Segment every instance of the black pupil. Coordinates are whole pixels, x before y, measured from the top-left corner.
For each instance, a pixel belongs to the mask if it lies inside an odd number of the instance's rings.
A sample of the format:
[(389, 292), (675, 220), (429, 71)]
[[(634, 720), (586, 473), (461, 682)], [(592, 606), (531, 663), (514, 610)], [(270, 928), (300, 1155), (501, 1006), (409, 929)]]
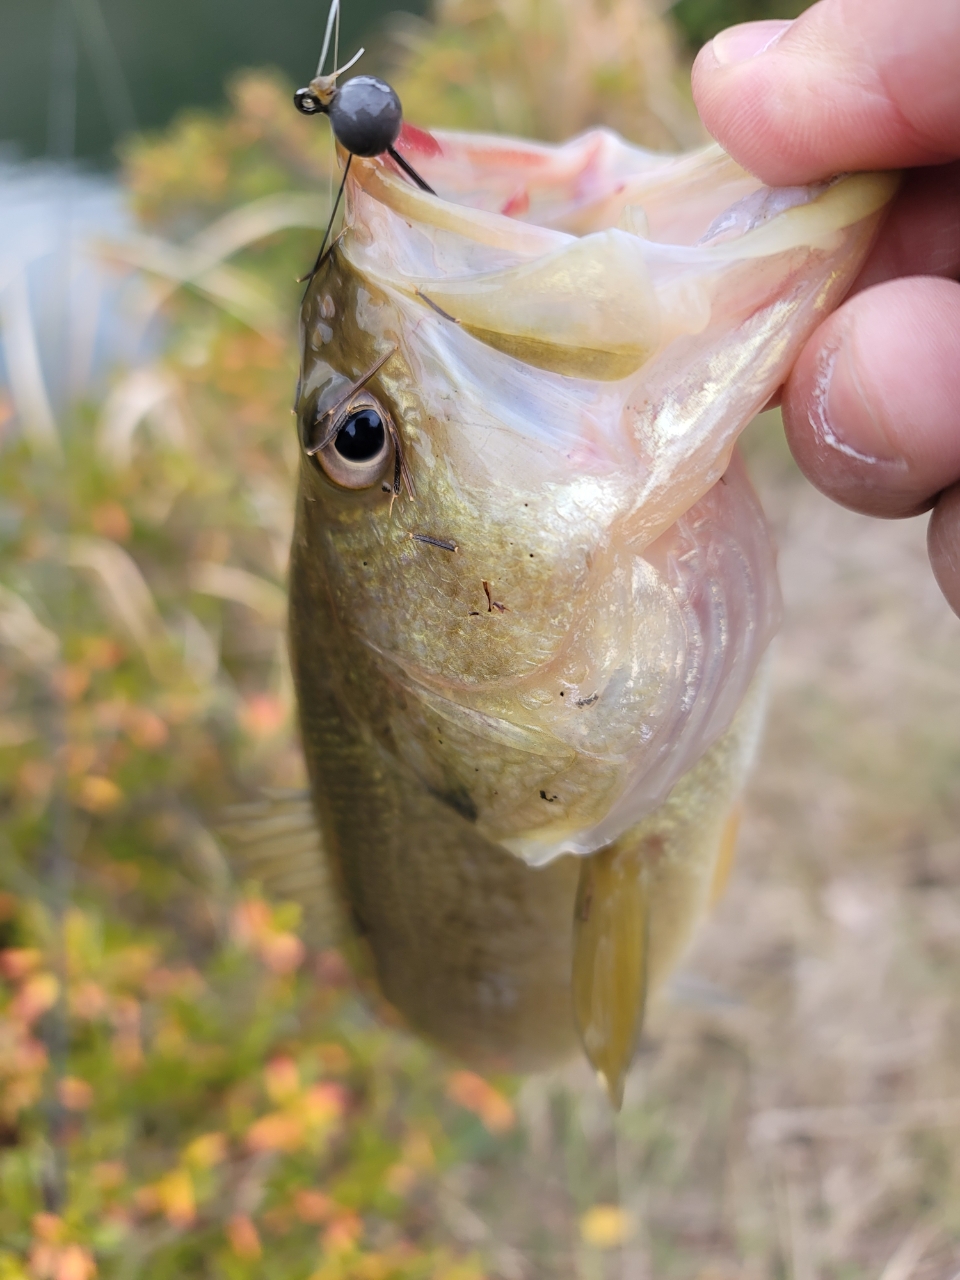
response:
[(385, 429), (380, 415), (371, 407), (351, 413), (335, 438), (334, 446), (337, 452), (346, 460), (359, 463), (369, 461), (377, 456), (383, 449), (385, 441)]

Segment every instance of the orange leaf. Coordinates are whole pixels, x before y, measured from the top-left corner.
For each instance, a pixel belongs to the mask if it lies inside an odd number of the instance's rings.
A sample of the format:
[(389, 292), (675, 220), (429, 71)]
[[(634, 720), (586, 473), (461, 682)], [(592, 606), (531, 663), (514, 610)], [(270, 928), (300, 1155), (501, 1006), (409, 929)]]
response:
[(306, 1122), (312, 1125), (323, 1125), (341, 1116), (346, 1109), (347, 1099), (343, 1088), (337, 1084), (327, 1083), (313, 1086), (304, 1095), (300, 1108)]
[(79, 807), (93, 814), (101, 814), (109, 812), (119, 806), (123, 799), (123, 792), (111, 779), (96, 775), (89, 775), (82, 780), (77, 797), (77, 803)]
[(29, 1258), (29, 1266), (31, 1275), (41, 1280), (48, 1280), (53, 1276), (61, 1251), (53, 1245), (48, 1243), (36, 1243), (31, 1248)]
[(392, 1194), (400, 1198), (405, 1197), (416, 1183), (417, 1177), (417, 1171), (409, 1165), (401, 1162), (393, 1165), (388, 1168), (384, 1176), (385, 1185)]
[(342, 1075), (350, 1070), (350, 1056), (344, 1047), (336, 1043), (317, 1045), (316, 1053), (324, 1073), (335, 1075)]
[(249, 1217), (245, 1215), (239, 1214), (233, 1216), (228, 1222), (226, 1230), (232, 1251), (240, 1258), (253, 1259), (261, 1256), (262, 1249), (258, 1233), (255, 1226)]
[(106, 1011), (108, 1002), (106, 993), (98, 983), (88, 980), (71, 986), (68, 996), (68, 1002), (71, 1014), (86, 1021), (92, 1021), (103, 1016)]
[(64, 1108), (71, 1111), (83, 1111), (90, 1107), (93, 1101), (94, 1094), (91, 1085), (84, 1080), (74, 1077), (65, 1077), (58, 1082), (57, 1091), (59, 1100)]
[(247, 700), (239, 714), (240, 724), (248, 735), (258, 738), (270, 738), (283, 728), (286, 718), (286, 709), (282, 700), (275, 696), (267, 694), (257, 694)]
[(197, 998), (205, 989), (204, 977), (193, 966), (185, 966), (174, 968), (160, 966), (147, 973), (144, 978), (144, 986), (147, 993), (156, 998), (174, 997), (189, 1000)]
[(78, 664), (65, 664), (56, 669), (52, 676), (52, 685), (66, 702), (77, 702), (86, 691), (90, 683), (90, 673), (87, 668)]
[(480, 1076), (468, 1071), (456, 1071), (451, 1074), (447, 1082), (447, 1095), (456, 1103), (477, 1115), (488, 1130), (494, 1134), (509, 1131), (515, 1123), (515, 1113), (512, 1105), (508, 1099)]
[(363, 1231), (363, 1222), (356, 1214), (347, 1213), (332, 1222), (323, 1235), (322, 1245), (328, 1252), (335, 1253), (348, 1252), (354, 1249)]
[(211, 1168), (225, 1160), (228, 1153), (227, 1139), (222, 1133), (212, 1132), (198, 1137), (191, 1142), (184, 1151), (183, 1158), (187, 1163), (199, 1168), (206, 1169)]
[(264, 1071), (266, 1092), (273, 1103), (279, 1104), (290, 1099), (298, 1093), (300, 1085), (299, 1071), (296, 1063), (290, 1057), (279, 1057), (269, 1062)]
[(48, 760), (31, 759), (24, 762), (17, 771), (16, 782), (18, 790), (28, 798), (37, 801), (45, 800), (53, 784), (55, 773), (54, 765)]
[(61, 1251), (54, 1273), (54, 1280), (90, 1280), (97, 1272), (96, 1263), (88, 1250), (77, 1244), (71, 1244)]
[(191, 1177), (187, 1170), (180, 1168), (171, 1171), (155, 1185), (160, 1207), (169, 1222), (177, 1227), (186, 1227), (192, 1224), (196, 1216), (196, 1206), (194, 1189)]
[(288, 932), (282, 932), (268, 935), (259, 942), (258, 949), (261, 960), (274, 973), (281, 976), (294, 972), (302, 963), (306, 953), (304, 945), (296, 935)]
[(95, 637), (87, 638), (84, 644), (84, 655), (87, 665), (94, 670), (108, 670), (117, 666), (125, 657), (124, 651), (115, 639), (108, 637)]
[(304, 1140), (304, 1124), (302, 1119), (297, 1116), (280, 1112), (274, 1112), (263, 1117), (252, 1124), (247, 1132), (246, 1141), (249, 1148), (254, 1151), (293, 1151), (300, 1147)]
[(122, 1161), (104, 1161), (94, 1165), (92, 1169), (92, 1175), (94, 1183), (101, 1191), (108, 1192), (121, 1186), (127, 1177), (127, 1167)]
[(585, 1243), (599, 1249), (612, 1249), (618, 1247), (631, 1238), (634, 1231), (634, 1223), (630, 1214), (616, 1205), (595, 1205), (584, 1214), (580, 1221), (580, 1234)]
[(156, 750), (165, 745), (169, 737), (169, 730), (165, 721), (153, 711), (143, 707), (132, 707), (127, 714), (126, 731), (135, 746), (145, 750)]
[(336, 1210), (337, 1206), (331, 1197), (321, 1191), (313, 1189), (302, 1189), (296, 1192), (294, 1199), (295, 1212), (302, 1222), (310, 1224), (319, 1224), (330, 1218)]
[(135, 1192), (133, 1198), (138, 1211), (146, 1216), (160, 1211), (161, 1206), (159, 1194), (156, 1185), (149, 1185), (138, 1188)]
[(42, 954), (38, 949), (30, 948), (13, 948), (0, 951), (0, 975), (11, 981), (20, 982), (38, 967), (42, 959)]
[(56, 1243), (61, 1239), (65, 1229), (65, 1225), (62, 1218), (52, 1213), (38, 1213), (33, 1216), (31, 1223), (33, 1234), (38, 1240), (48, 1243)]
[(126, 511), (119, 503), (112, 501), (106, 501), (94, 507), (90, 514), (91, 525), (94, 531), (102, 537), (119, 542), (127, 541), (132, 531), (131, 519)]
[(252, 947), (272, 932), (272, 921), (269, 907), (262, 899), (252, 898), (239, 903), (234, 910), (232, 920), (232, 932), (235, 939), (240, 945)]
[(40, 973), (28, 978), (10, 1005), (10, 1015), (29, 1025), (55, 1005), (59, 996), (60, 985), (56, 977), (48, 973)]

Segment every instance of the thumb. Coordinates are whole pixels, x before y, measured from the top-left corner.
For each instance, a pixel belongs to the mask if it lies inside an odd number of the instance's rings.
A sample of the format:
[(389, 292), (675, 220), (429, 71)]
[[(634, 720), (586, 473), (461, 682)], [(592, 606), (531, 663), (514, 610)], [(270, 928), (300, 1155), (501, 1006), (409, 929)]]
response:
[(844, 171), (935, 164), (960, 156), (960, 3), (956, 0), (821, 0), (793, 22), (748, 22), (722, 32), (699, 53), (693, 72), (694, 97), (707, 128), (740, 163), (774, 186), (808, 182)]

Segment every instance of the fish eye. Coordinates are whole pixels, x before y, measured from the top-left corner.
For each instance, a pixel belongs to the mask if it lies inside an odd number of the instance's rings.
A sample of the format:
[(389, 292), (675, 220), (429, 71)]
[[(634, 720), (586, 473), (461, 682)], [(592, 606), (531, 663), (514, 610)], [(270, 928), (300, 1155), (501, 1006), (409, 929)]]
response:
[(386, 431), (380, 415), (373, 408), (365, 408), (351, 413), (339, 430), (332, 446), (347, 461), (360, 464), (369, 462), (382, 454), (386, 441)]
[(331, 481), (344, 488), (359, 489), (371, 487), (384, 475), (395, 454), (389, 415), (373, 396), (366, 394), (356, 398), (325, 432), (326, 441), (321, 448), (309, 451), (313, 461)]

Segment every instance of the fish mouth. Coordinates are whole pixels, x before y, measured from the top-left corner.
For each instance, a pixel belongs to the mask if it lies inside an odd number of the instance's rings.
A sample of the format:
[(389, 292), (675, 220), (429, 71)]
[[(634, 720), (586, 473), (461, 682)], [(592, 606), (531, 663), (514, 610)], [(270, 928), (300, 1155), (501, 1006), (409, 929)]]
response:
[[(857, 174), (802, 188), (767, 189), (715, 145), (683, 157), (664, 157), (632, 147), (608, 131), (598, 129), (558, 148), (439, 132), (428, 147), (418, 132), (405, 148), (439, 194), (429, 194), (409, 185), (389, 159), (355, 162), (351, 169), (351, 217), (362, 223), (377, 205), (404, 220), (411, 234), (384, 238), (380, 225), (371, 244), (355, 255), (355, 262), (488, 345), (532, 366), (573, 377), (615, 382), (629, 376), (681, 336), (702, 333), (722, 307), (724, 325), (749, 316), (783, 286), (786, 256), (831, 255), (843, 246), (846, 231), (874, 215), (888, 203), (899, 182), (896, 174)], [(418, 241), (423, 236), (446, 239), (441, 272)], [(772, 275), (762, 267), (772, 261), (779, 263)], [(381, 251), (390, 241), (390, 261)]]

